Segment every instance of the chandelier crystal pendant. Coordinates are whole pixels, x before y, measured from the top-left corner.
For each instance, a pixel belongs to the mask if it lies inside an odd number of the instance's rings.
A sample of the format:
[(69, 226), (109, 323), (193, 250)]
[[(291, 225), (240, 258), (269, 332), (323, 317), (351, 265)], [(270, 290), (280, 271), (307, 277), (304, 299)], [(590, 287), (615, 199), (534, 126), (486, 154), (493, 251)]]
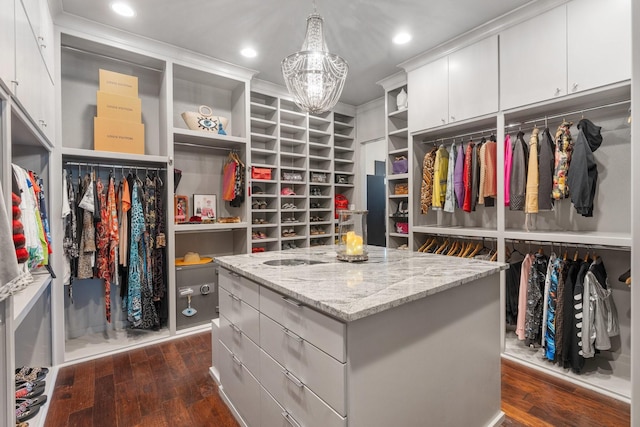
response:
[(294, 98), (295, 103), (302, 109), (307, 112), (316, 114), (331, 110), (337, 102), (342, 92), (348, 71), (348, 64), (343, 58), (329, 52), (324, 38), (322, 17), (315, 11), (307, 19), (306, 35), (301, 50), (286, 57), (282, 62), (282, 70), (286, 86), (289, 92)]

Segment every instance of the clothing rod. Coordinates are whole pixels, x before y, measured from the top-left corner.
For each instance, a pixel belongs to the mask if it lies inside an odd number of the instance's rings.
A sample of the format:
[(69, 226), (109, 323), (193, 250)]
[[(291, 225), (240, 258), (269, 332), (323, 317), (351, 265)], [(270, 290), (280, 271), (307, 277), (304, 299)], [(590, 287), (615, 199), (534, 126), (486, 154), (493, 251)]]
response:
[(526, 124), (535, 124), (539, 122), (544, 122), (546, 121), (573, 115), (578, 114), (583, 114), (587, 112), (624, 105), (626, 104), (630, 104), (630, 99), (625, 101), (621, 101), (584, 109), (547, 116), (540, 118), (506, 125), (505, 127), (508, 128), (519, 126)]
[(61, 48), (72, 51), (90, 55), (118, 62), (136, 66), (137, 67), (157, 72), (164, 72), (164, 70), (144, 65), (131, 61), (114, 57), (107, 55), (89, 51), (81, 48), (74, 47), (67, 45), (61, 45)]
[(495, 134), (497, 130), (495, 127), (487, 129), (471, 132), (464, 134), (457, 135), (452, 137), (448, 137), (438, 138), (434, 140), (428, 141), (423, 139), (422, 143), (427, 144), (431, 144), (441, 142), (439, 143), (444, 143), (445, 140), (451, 140), (455, 141), (455, 139), (459, 138), (463, 138), (467, 136), (477, 136), (482, 137), (483, 134), (491, 132), (491, 133)]
[(526, 240), (512, 239), (506, 239), (505, 242), (508, 243), (515, 243), (531, 245), (546, 246), (555, 246), (569, 248), (579, 248), (591, 250), (595, 249), (602, 250), (630, 251), (632, 248), (625, 246), (616, 246), (596, 244), (572, 243), (561, 242), (537, 241)]
[(166, 168), (157, 167), (141, 166), (134, 166), (121, 164), (117, 165), (109, 164), (98, 163), (80, 162), (72, 162), (67, 161), (63, 162), (65, 166), (78, 166), (97, 167), (111, 169), (134, 169), (139, 170), (143, 169), (147, 170), (166, 171)]

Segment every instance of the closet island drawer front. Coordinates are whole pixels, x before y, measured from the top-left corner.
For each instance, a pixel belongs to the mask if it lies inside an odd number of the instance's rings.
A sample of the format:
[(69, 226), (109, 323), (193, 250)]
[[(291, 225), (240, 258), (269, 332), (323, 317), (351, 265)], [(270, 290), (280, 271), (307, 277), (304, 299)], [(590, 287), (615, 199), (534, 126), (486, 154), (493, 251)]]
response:
[(239, 327), (231, 322), (224, 316), (220, 316), (220, 331), (219, 335), (222, 342), (232, 353), (236, 355), (239, 359), (250, 371), (254, 376), (258, 377), (259, 367), (260, 350), (258, 346), (243, 333)]
[(226, 289), (219, 287), (219, 304), (220, 316), (224, 316), (233, 324), (239, 327), (241, 331), (254, 341), (255, 343), (259, 343), (259, 314), (257, 310), (246, 303), (234, 294), (229, 293)]
[(261, 313), (260, 320), (260, 347), (265, 351), (286, 369), (295, 375), (298, 379), (332, 407), (335, 411), (344, 416), (346, 415), (345, 391), (345, 365), (322, 351), (302, 338)]
[(291, 298), (284, 296), (262, 286), (260, 293), (260, 306), (262, 312), (294, 333), (322, 350), (341, 362), (346, 362), (345, 338), (346, 334), (346, 325), (341, 322), (323, 314)]
[(347, 419), (336, 412), (292, 373), (283, 367), (263, 350), (261, 354), (261, 384), (275, 399), (301, 426), (310, 427), (346, 427)]
[[(261, 422), (261, 427), (291, 427), (301, 424), (290, 414), (273, 398), (268, 391), (261, 386), (261, 400), (260, 404)], [(293, 418), (293, 422), (289, 421)]]
[(219, 268), (219, 286), (225, 288), (230, 293), (238, 297), (250, 305), (259, 310), (259, 285), (256, 283), (236, 273), (224, 268)]
[(219, 357), (220, 375), (220, 379), (222, 386), (222, 390), (248, 426), (260, 426), (260, 407), (258, 403), (260, 400), (260, 384), (243, 364), (236, 355), (231, 352), (228, 348), (223, 345), (221, 345), (222, 352)]

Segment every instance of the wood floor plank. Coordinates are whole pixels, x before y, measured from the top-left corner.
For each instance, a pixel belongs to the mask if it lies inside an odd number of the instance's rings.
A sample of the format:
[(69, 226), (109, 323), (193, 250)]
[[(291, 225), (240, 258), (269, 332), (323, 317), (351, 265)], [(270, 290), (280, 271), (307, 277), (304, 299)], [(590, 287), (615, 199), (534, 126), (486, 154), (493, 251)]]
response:
[[(167, 426), (240, 427), (221, 398), (216, 385), (209, 375), (208, 369), (211, 364), (211, 352), (210, 333), (205, 332), (146, 347), (138, 350), (60, 369), (53, 395), (49, 400), (48, 416), (44, 427), (97, 426), (109, 425), (116, 427), (163, 427)], [(502, 409), (507, 417), (501, 427), (588, 426), (602, 426), (613, 427), (630, 425), (630, 410), (629, 405), (513, 362), (502, 360)], [(399, 415), (398, 426), (403, 424)], [(102, 421), (110, 419), (111, 425)]]

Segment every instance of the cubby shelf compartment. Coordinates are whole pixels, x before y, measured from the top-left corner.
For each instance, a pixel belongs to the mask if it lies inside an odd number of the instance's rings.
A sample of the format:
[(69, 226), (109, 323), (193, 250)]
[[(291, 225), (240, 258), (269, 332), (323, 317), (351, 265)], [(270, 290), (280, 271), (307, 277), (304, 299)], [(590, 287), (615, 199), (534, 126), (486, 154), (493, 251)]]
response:
[(268, 142), (277, 140), (277, 137), (274, 135), (265, 134), (261, 133), (253, 132), (249, 135), (251, 136), (251, 140), (255, 142)]
[(390, 131), (388, 135), (391, 136), (404, 135), (408, 135), (408, 128), (403, 128), (394, 131)]
[(251, 120), (251, 126), (252, 128), (261, 129), (266, 129), (271, 128), (276, 126), (276, 122), (275, 121), (258, 118), (252, 117)]
[(409, 195), (407, 194), (396, 195), (394, 194), (390, 194), (389, 197), (391, 199), (408, 199)]
[(190, 144), (205, 147), (212, 147), (224, 149), (238, 149), (246, 144), (247, 140), (243, 137), (235, 137), (235, 136), (206, 133), (202, 131), (174, 128), (173, 133), (175, 143)]
[(404, 121), (408, 120), (408, 110), (409, 109), (405, 108), (403, 109), (394, 111), (388, 114), (388, 117), (391, 118), (395, 119), (404, 120)]
[(391, 155), (402, 154), (407, 154), (408, 152), (408, 148), (401, 148), (399, 149), (392, 150), (387, 154)]
[(389, 175), (386, 177), (388, 181), (407, 180), (409, 176), (408, 177), (408, 173), (404, 174), (395, 174)]
[(392, 232), (388, 234), (392, 237), (407, 238), (410, 236), (408, 234), (396, 233)]
[(17, 328), (22, 322), (34, 306), (40, 296), (50, 284), (52, 280), (51, 275), (45, 271), (40, 272), (32, 272), (33, 283), (21, 291), (13, 295), (13, 301), (14, 327)]
[(251, 102), (250, 104), (250, 108), (252, 113), (263, 114), (268, 114), (272, 113), (276, 111), (276, 107), (274, 106), (263, 104), (256, 102)]

